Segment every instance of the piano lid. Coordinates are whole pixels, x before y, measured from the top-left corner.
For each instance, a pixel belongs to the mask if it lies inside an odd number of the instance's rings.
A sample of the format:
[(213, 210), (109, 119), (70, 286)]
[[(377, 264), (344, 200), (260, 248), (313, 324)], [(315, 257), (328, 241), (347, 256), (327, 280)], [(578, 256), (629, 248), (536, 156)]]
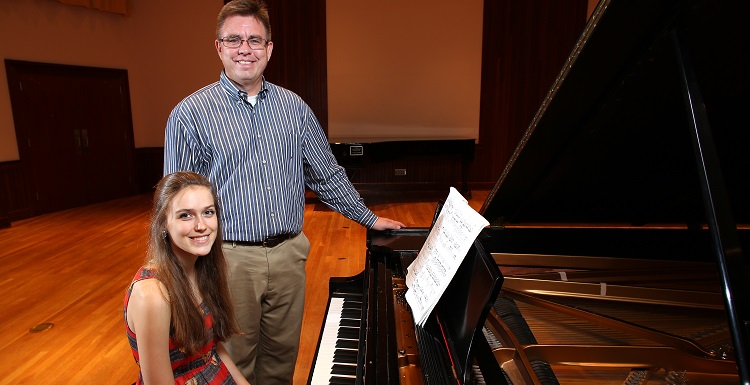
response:
[(602, 0), (481, 210), (482, 214), (494, 225), (521, 223), (615, 223), (638, 225), (659, 223), (706, 224), (700, 181), (691, 135), (695, 135), (691, 127), (681, 86), (678, 55), (669, 33), (674, 25), (682, 28), (687, 55), (691, 58), (715, 143), (734, 218), (737, 223), (750, 223), (750, 131), (747, 115), (741, 112), (748, 106), (749, 34), (745, 24), (750, 2), (706, 0), (666, 1), (640, 0)]

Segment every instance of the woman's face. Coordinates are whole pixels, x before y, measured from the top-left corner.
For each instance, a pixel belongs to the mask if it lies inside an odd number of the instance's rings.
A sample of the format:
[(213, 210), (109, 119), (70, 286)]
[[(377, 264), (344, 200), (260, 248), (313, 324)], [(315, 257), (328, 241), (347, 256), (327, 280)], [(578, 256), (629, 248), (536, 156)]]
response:
[(194, 261), (197, 257), (207, 255), (210, 251), (215, 240), (218, 227), (218, 221), (214, 199), (209, 188), (202, 186), (189, 186), (177, 193), (173, 199), (167, 211), (167, 224), (166, 228), (172, 248), (179, 258), (188, 261)]

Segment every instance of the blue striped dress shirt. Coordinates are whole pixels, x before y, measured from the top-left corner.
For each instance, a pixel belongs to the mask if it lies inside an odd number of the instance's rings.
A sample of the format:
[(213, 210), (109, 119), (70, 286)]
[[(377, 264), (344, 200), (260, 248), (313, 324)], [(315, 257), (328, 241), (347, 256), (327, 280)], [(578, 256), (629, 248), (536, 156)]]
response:
[(337, 164), (321, 126), (310, 108), (299, 96), (288, 90), (265, 81), (254, 107), (247, 101), (243, 92), (230, 81), (222, 70), (219, 81), (197, 91), (180, 102), (169, 115), (165, 135), (164, 174), (185, 170), (197, 172), (207, 177), (216, 187), (219, 198), (224, 240), (259, 241), (267, 237), (285, 233), (299, 233), (302, 229), (306, 186), (316, 193), (320, 200), (332, 209), (368, 228), (376, 222), (377, 216), (365, 206), (363, 200), (348, 179), (344, 169)]

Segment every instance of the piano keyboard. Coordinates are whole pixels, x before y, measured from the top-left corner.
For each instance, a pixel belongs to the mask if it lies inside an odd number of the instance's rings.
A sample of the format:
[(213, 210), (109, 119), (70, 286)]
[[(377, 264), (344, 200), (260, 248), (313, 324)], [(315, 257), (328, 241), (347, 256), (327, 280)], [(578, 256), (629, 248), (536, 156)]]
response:
[(355, 384), (357, 379), (357, 364), (362, 305), (361, 298), (343, 297), (331, 297), (316, 357), (312, 375), (308, 384), (313, 385), (325, 384), (338, 385)]

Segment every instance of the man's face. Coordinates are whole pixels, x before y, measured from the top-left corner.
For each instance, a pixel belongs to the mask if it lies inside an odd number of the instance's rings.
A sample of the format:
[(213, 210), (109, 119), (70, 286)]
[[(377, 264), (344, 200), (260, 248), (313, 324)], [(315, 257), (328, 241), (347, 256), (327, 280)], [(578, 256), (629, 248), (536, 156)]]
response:
[(260, 91), (263, 73), (270, 58), (273, 46), (272, 42), (268, 42), (258, 49), (251, 49), (247, 39), (260, 38), (264, 43), (267, 37), (266, 28), (253, 16), (242, 16), (236, 15), (226, 19), (219, 35), (221, 39), (242, 39), (241, 45), (236, 48), (229, 48), (223, 45), (221, 41), (216, 40), (215, 44), (218, 54), (222, 61), (226, 74), (230, 80), (237, 84), (239, 88), (251, 95), (255, 95)]

